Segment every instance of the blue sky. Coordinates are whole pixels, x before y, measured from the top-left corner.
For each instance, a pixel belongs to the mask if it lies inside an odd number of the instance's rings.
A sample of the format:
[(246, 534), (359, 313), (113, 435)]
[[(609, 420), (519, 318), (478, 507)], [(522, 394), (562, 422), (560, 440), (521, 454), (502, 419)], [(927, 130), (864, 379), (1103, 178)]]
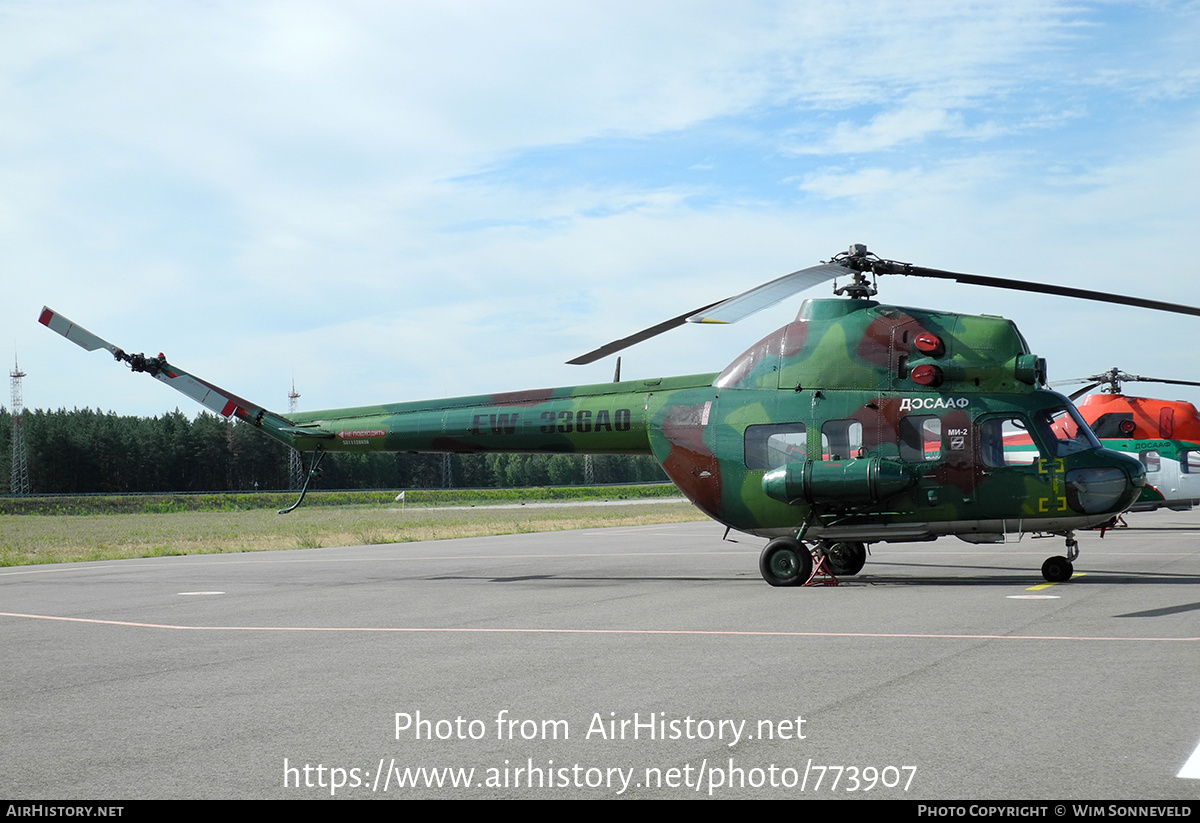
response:
[[(864, 243), (883, 256), (935, 267), (1200, 304), (1200, 272), (1192, 252), (1200, 229), (1200, 8), (1196, 2), (613, 2), (66, 2), (0, 2), (0, 262), (7, 294), (0, 304), (0, 350), (21, 359), (27, 407), (84, 407), (150, 415), (191, 405), (162, 386), (66, 343), (35, 322), (43, 303), (130, 351), (164, 352), (177, 364), (269, 407), (283, 409), (292, 379), (309, 409), (609, 380), (612, 362), (570, 368), (564, 361), (597, 345)], [(1120, 368), (1154, 376), (1200, 380), (1200, 320), (897, 277), (884, 283), (888, 303), (1013, 317), (1056, 379)], [(731, 327), (686, 327), (624, 353), (627, 378), (718, 371), (751, 343), (796, 314), (799, 298)], [(1159, 394), (1200, 402), (1200, 393), (1167, 387)]]

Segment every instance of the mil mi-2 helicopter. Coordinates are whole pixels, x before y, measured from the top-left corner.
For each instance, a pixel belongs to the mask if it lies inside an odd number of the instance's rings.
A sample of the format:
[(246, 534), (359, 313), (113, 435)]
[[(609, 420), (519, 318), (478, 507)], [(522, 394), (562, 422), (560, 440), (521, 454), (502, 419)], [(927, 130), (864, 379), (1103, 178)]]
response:
[[(1148, 377), (1126, 373), (1114, 367), (1105, 372), (1087, 377), (1052, 382), (1051, 386), (1086, 383), (1084, 387), (1068, 396), (1073, 402), (1086, 395), (1077, 408), (1104, 447), (1138, 459), (1146, 469), (1147, 483), (1141, 494), (1131, 505), (1131, 511), (1151, 511), (1163, 508), (1184, 512), (1200, 502), (1200, 414), (1192, 403), (1129, 396), (1122, 393), (1121, 386), (1127, 382), (1148, 382), (1199, 387), (1200, 382)], [(1087, 394), (1100, 387), (1100, 394)]]
[[(885, 260), (858, 244), (821, 265), (805, 268), (721, 302), (707, 305), (568, 361), (586, 364), (687, 322), (733, 322), (811, 286), (834, 280), (836, 299), (806, 299), (795, 321), (767, 336), (718, 373), (278, 415), (194, 376), (159, 356), (130, 355), (45, 307), (39, 321), (87, 350), (106, 349), (137, 372), (146, 372), (216, 412), (248, 422), (293, 448), (311, 454), (310, 480), (324, 455), (333, 451), (653, 454), (675, 485), (701, 510), (730, 529), (770, 538), (759, 559), (760, 574), (774, 587), (809, 583), (816, 568), (844, 576), (862, 570), (870, 543), (926, 541), (951, 534), (971, 543), (997, 543), (1028, 534), (1065, 537), (1067, 555), (1048, 558), (1041, 571), (1049, 582), (1069, 580), (1079, 548), (1073, 531), (1109, 522), (1140, 495), (1146, 472), (1138, 461), (1103, 448), (1068, 399), (1046, 388), (1046, 367), (1010, 320), (883, 305), (871, 299), (877, 292), (874, 275), (903, 274), (1112, 302), (1200, 316), (1200, 308), (1076, 289), (941, 271)], [(1027, 434), (1037, 453), (1008, 447), (1014, 436)], [(835, 277), (851, 277), (839, 290)]]

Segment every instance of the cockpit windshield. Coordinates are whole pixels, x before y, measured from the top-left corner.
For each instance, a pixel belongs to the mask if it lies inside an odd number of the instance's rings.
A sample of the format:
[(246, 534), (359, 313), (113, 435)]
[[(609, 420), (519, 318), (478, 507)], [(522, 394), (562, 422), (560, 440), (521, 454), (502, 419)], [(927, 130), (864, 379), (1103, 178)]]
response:
[(1029, 420), (1019, 415), (986, 418), (980, 422), (980, 447), (984, 465), (995, 467), (1035, 464), (1040, 457), (1055, 458), (1102, 447), (1074, 407), (1058, 407), (1036, 411)]
[(1060, 457), (1086, 450), (1098, 449), (1102, 446), (1074, 407), (1067, 406), (1058, 408), (1042, 410), (1034, 414), (1034, 423), (1043, 440), (1052, 451), (1052, 456)]

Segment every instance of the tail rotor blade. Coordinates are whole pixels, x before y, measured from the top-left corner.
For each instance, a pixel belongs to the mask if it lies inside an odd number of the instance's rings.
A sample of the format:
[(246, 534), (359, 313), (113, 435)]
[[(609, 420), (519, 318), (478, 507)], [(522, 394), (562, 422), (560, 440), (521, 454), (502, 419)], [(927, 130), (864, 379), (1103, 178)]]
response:
[[(88, 351), (103, 349), (109, 351), (116, 359), (127, 363), (134, 372), (144, 372), (191, 398), (208, 409), (226, 417), (232, 416), (261, 423), (264, 414), (271, 414), (261, 407), (170, 364), (163, 355), (148, 357), (142, 354), (130, 354), (71, 321), (48, 307), (44, 307), (38, 319), (42, 324)], [(284, 423), (283, 418), (276, 418)]]
[(104, 348), (120, 360), (124, 352), (119, 348), (77, 325), (62, 315), (44, 306), (39, 317), (39, 322), (90, 352)]

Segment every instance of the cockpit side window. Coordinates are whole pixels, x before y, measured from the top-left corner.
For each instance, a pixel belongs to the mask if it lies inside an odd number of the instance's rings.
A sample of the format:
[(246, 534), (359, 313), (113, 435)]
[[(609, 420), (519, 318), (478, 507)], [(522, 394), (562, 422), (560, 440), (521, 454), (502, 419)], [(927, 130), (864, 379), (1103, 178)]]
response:
[(1019, 416), (990, 418), (980, 421), (978, 428), (981, 459), (986, 467), (1002, 467), (1019, 465), (1026, 466), (1036, 462), (1041, 456), (1035, 442), (1029, 433), (1026, 421)]

